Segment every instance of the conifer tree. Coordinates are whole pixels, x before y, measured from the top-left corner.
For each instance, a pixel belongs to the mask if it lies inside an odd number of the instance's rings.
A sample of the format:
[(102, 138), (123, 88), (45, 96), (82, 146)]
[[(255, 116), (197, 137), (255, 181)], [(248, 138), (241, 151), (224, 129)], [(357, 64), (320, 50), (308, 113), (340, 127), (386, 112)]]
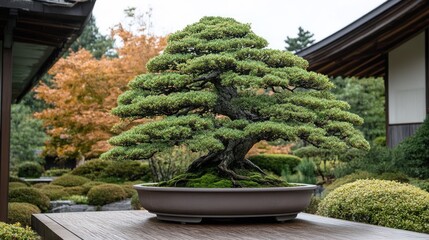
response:
[(301, 27), (299, 27), (298, 32), (298, 36), (295, 38), (288, 37), (285, 41), (286, 45), (285, 49), (292, 52), (297, 52), (302, 49), (312, 44), (315, 40), (311, 38), (313, 38), (314, 34), (310, 33), (311, 32), (305, 30)]
[(328, 77), (314, 72), (307, 71), (308, 63), (303, 59), (288, 52), (266, 49), (267, 41), (253, 33), (249, 25), (240, 23), (231, 18), (205, 17), (199, 21), (171, 35), (166, 48), (162, 54), (152, 59), (147, 65), (148, 73), (138, 76), (129, 83), (129, 89), (118, 98), (118, 106), (111, 112), (122, 118), (157, 118), (157, 120), (136, 126), (110, 139), (110, 143), (116, 147), (102, 155), (102, 158), (119, 160), (130, 159), (148, 159), (157, 153), (169, 148), (185, 145), (189, 150), (207, 153), (193, 161), (187, 172), (198, 172), (205, 168), (216, 166), (220, 172), (234, 180), (242, 180), (248, 178), (239, 174), (239, 168), (258, 168), (245, 158), (247, 152), (257, 141), (283, 139), (289, 141), (301, 139), (316, 146), (329, 149), (352, 148), (368, 149), (368, 144), (359, 131), (355, 130), (354, 125), (362, 125), (362, 119), (358, 116), (348, 112), (349, 106), (346, 102), (336, 100), (329, 91), (333, 86)]

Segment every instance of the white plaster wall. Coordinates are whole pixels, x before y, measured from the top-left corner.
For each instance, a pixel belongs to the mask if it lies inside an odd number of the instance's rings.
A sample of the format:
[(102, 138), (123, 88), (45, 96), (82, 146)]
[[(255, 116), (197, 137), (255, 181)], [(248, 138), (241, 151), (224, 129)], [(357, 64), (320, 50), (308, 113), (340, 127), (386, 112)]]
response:
[(389, 52), (388, 90), (389, 98), (389, 124), (410, 123), (414, 123), (423, 122), (426, 115), (425, 112), (426, 107), (425, 88), (425, 35), (424, 32), (401, 45), (397, 48)]

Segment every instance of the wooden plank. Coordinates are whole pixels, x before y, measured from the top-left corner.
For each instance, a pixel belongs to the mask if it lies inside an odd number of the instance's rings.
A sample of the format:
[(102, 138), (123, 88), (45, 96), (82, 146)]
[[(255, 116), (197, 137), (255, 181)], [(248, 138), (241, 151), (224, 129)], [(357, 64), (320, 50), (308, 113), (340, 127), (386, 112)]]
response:
[(411, 123), (407, 124), (390, 124), (388, 127), (388, 139), (386, 139), (389, 147), (394, 147), (408, 137), (414, 134), (416, 131), (421, 125), (421, 123)]
[[(42, 214), (34, 215), (33, 227), (39, 234), (49, 231), (45, 228), (56, 228), (60, 230), (52, 229), (53, 233), (59, 231), (73, 233), (77, 239), (108, 240), (147, 239), (147, 240), (170, 239), (257, 239), (357, 239), (429, 239), (429, 235), (425, 234), (347, 221), (329, 218), (303, 213), (299, 214), (297, 219), (281, 223), (266, 220), (214, 221), (207, 221), (200, 224), (182, 224), (159, 221), (151, 214), (146, 211), (118, 211), (116, 212), (92, 212), (70, 213)], [(66, 240), (75, 238), (62, 238)]]

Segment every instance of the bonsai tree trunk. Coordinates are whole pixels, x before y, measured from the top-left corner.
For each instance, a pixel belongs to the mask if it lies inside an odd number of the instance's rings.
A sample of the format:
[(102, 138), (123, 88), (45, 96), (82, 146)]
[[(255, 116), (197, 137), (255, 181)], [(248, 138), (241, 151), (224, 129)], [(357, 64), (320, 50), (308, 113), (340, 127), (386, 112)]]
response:
[(254, 139), (247, 138), (243, 139), (230, 141), (226, 144), (226, 150), (218, 152), (209, 154), (201, 157), (194, 161), (188, 168), (188, 172), (198, 172), (207, 167), (207, 165), (216, 165), (219, 170), (229, 176), (233, 180), (247, 180), (248, 177), (239, 175), (234, 171), (233, 167), (237, 166), (241, 168), (249, 168), (254, 169), (258, 171), (263, 174), (265, 174), (259, 167), (247, 159), (245, 157), (247, 153), (257, 141)]

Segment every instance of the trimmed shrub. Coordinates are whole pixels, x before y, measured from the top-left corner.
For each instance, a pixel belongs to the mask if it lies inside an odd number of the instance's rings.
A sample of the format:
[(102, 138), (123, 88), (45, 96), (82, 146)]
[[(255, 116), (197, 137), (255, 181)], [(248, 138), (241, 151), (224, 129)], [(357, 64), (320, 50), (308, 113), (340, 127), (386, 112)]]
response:
[(93, 180), (100, 178), (105, 168), (106, 168), (113, 162), (109, 160), (93, 159), (95, 160), (91, 160), (87, 161), (83, 164), (74, 169), (71, 174), (85, 177), (90, 179)]
[(142, 208), (138, 195), (138, 193), (134, 193), (136, 194), (132, 195), (131, 200), (131, 205), (134, 210), (141, 210)]
[(49, 210), (50, 204), (50, 200), (48, 196), (43, 193), (38, 189), (34, 188), (30, 188), (26, 187), (28, 188), (22, 188), (12, 189), (9, 193), (9, 202), (24, 202), (33, 204), (37, 206), (42, 212), (47, 212), (45, 211)]
[(322, 198), (314, 196), (312, 196), (311, 199), (309, 206), (304, 210), (305, 213), (316, 214), (316, 213), (318, 209), (318, 207), (322, 199)]
[(59, 185), (65, 187), (71, 187), (80, 186), (90, 181), (89, 179), (84, 177), (67, 174), (68, 175), (64, 175), (53, 180), (51, 184), (55, 185)]
[(39, 178), (42, 174), (44, 171), (43, 167), (38, 163), (34, 162), (23, 162), (23, 163), (19, 165), (17, 169), (18, 173), (18, 177), (31, 178)]
[(292, 155), (280, 154), (262, 154), (258, 155), (250, 156), (249, 159), (251, 161), (262, 169), (270, 171), (279, 176), (281, 176), (283, 170), (284, 171), (291, 173), (296, 173), (295, 169), (299, 164), (301, 162), (300, 158)]
[(376, 137), (373, 141), (373, 144), (378, 146), (385, 147), (387, 146), (386, 139), (386, 137), (384, 136), (378, 136), (380, 137)]
[(41, 186), (40, 191), (46, 195), (51, 199), (49, 200), (58, 200), (63, 198), (69, 195), (65, 190), (65, 188), (61, 186), (55, 185), (46, 185), (42, 187)]
[(27, 227), (23, 228), (19, 223), (13, 224), (8, 224), (1, 222), (0, 223), (0, 239), (5, 240), (16, 240), (20, 239), (31, 240), (40, 240), (40, 237), (33, 231), (32, 231), (30, 227)]
[(429, 192), (429, 179), (423, 180), (418, 179), (414, 179), (410, 181), (410, 185), (411, 184), (419, 188), (428, 192)]
[(21, 182), (9, 182), (9, 190), (12, 189), (25, 187), (29, 187), (27, 185)]
[(429, 178), (429, 146), (428, 148), (429, 140), (429, 117), (427, 117), (421, 126), (417, 130), (414, 135), (406, 139), (396, 147), (394, 151), (395, 155), (395, 164), (397, 168), (403, 170), (406, 175), (413, 177), (423, 179)]
[(22, 179), (18, 177), (12, 176), (9, 177), (9, 182), (20, 182), (26, 184), (28, 186), (30, 186), (30, 184)]
[(47, 183), (36, 183), (32, 185), (32, 187), (40, 189), (49, 184)]
[(39, 208), (33, 204), (21, 202), (12, 202), (8, 204), (8, 223), (15, 223), (19, 222), (21, 224), (25, 226), (30, 226), (31, 224), (31, 216), (32, 214), (36, 214), (41, 212)]
[(84, 190), (84, 194), (87, 194), (92, 187), (104, 184), (106, 183), (94, 181), (89, 181), (91, 182), (88, 182), (82, 185), (82, 186)]
[(333, 190), (345, 184), (355, 182), (356, 180), (365, 179), (375, 179), (376, 174), (371, 173), (364, 171), (360, 171), (353, 173), (337, 179), (332, 183), (326, 187), (325, 191), (328, 192)]
[(88, 199), (88, 203), (91, 205), (95, 205), (100, 206), (125, 199), (127, 195), (123, 188), (121, 186), (113, 184), (102, 184), (104, 185), (95, 186), (89, 191), (87, 195)]
[(53, 169), (46, 170), (44, 174), (45, 176), (54, 177), (59, 177), (63, 175), (71, 172), (71, 169), (65, 168), (51, 168)]
[(84, 195), (88, 192), (86, 192), (84, 187), (80, 186), (76, 186), (72, 187), (67, 187), (63, 190), (69, 194), (67, 195)]
[(150, 180), (151, 178), (151, 170), (148, 164), (145, 164), (139, 161), (113, 161), (105, 168), (101, 175), (101, 178), (108, 178), (112, 179), (117, 178), (116, 182), (132, 181), (141, 179), (145, 179)]
[(387, 173), (383, 173), (380, 175), (375, 176), (376, 179), (385, 180), (395, 181), (403, 183), (409, 183), (410, 181), (408, 177), (404, 173), (400, 173), (386, 172)]
[(126, 193), (126, 198), (130, 198), (135, 194), (138, 192), (132, 187), (134, 186), (128, 185), (123, 185), (122, 187)]
[(358, 180), (358, 181), (344, 185), (336, 189), (327, 195), (321, 202), (317, 213), (323, 216), (331, 217), (360, 222), (414, 231), (429, 233), (429, 193), (411, 185), (391, 181), (381, 180)]

